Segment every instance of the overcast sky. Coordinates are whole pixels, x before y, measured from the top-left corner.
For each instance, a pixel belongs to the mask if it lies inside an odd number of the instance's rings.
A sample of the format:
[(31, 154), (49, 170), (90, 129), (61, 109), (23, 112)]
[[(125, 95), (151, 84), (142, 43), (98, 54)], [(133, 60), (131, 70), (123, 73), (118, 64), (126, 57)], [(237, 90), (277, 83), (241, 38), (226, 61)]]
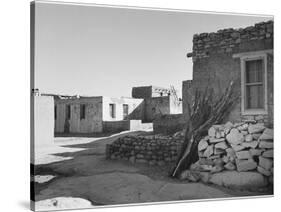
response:
[(110, 96), (114, 97), (131, 96), (131, 87), (136, 86), (153, 85), (165, 87), (173, 85), (180, 91), (183, 80), (192, 79), (192, 59), (186, 57), (187, 53), (192, 51), (192, 38), (195, 33), (212, 32), (225, 28), (237, 28), (249, 26), (255, 23), (272, 19), (265, 17), (208, 14), (184, 12), (179, 12), (117, 8), (78, 5), (46, 3), (36, 3), (35, 28), (35, 85), (41, 92), (61, 94), (96, 96)]

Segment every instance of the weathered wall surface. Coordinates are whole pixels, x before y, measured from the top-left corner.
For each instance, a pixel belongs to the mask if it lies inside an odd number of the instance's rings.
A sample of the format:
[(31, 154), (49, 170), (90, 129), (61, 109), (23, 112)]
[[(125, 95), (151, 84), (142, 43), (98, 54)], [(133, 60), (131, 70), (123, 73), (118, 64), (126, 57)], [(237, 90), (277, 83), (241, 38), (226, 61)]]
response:
[(34, 144), (35, 146), (44, 145), (49, 145), (53, 143), (54, 141), (54, 101), (53, 97), (47, 96), (33, 96), (34, 104)]
[(143, 98), (143, 99), (147, 98), (151, 98), (152, 96), (152, 86), (142, 86), (140, 87), (133, 87), (132, 90), (132, 97), (135, 98)]
[(170, 134), (183, 130), (186, 122), (184, 117), (183, 114), (167, 114), (169, 115), (158, 116), (153, 122), (153, 129), (154, 133), (159, 134)]
[[(123, 106), (124, 104), (128, 105), (129, 113), (128, 117), (125, 119), (138, 119), (142, 120), (144, 116), (144, 104), (143, 99), (125, 98), (116, 98), (106, 97), (102, 97), (103, 105), (103, 121), (119, 121), (124, 119), (123, 114)], [(111, 104), (115, 104), (115, 111), (116, 115), (114, 119), (110, 115), (110, 110), (109, 105)]]
[[(217, 97), (223, 93), (232, 79), (237, 82), (235, 89), (236, 93), (241, 95), (241, 75), (240, 58), (233, 58), (233, 55), (239, 53), (249, 52), (273, 49), (273, 22), (270, 21), (265, 23), (260, 23), (253, 26), (242, 29), (228, 29), (220, 30), (215, 33), (204, 33), (194, 35), (193, 42), (193, 50), (192, 54), (193, 64), (193, 78), (190, 89), (183, 89), (183, 95), (184, 109), (186, 101), (191, 101), (189, 92), (194, 93), (195, 89), (203, 90), (207, 85), (214, 89), (215, 95)], [(229, 117), (230, 120), (236, 122), (242, 119), (256, 119), (264, 122), (270, 125), (273, 123), (273, 56), (269, 54), (267, 55), (268, 87), (268, 108), (269, 114), (264, 116), (259, 115), (255, 116), (242, 117), (241, 110), (241, 98), (238, 100), (236, 105)], [(188, 87), (188, 82), (184, 84)], [(185, 108), (183, 113), (186, 113)]]
[[(55, 121), (55, 132), (60, 133), (65, 132), (66, 122), (66, 105), (70, 105), (71, 109), (71, 117), (69, 121), (69, 133), (91, 133), (102, 132), (102, 117), (103, 113), (102, 108), (102, 97), (82, 97), (84, 98), (72, 99), (62, 99), (56, 100), (57, 114), (57, 118)], [(86, 114), (85, 119), (80, 119), (80, 105), (85, 103), (86, 107)]]
[(164, 96), (166, 97), (157, 97), (145, 99), (145, 122), (152, 122), (158, 115), (163, 114), (170, 114), (170, 97), (168, 96)]
[(183, 114), (186, 114), (187, 112), (187, 110), (188, 106), (187, 108), (188, 102), (191, 98), (192, 100), (192, 94), (191, 90), (192, 84), (192, 80), (186, 80), (182, 82), (182, 110)]

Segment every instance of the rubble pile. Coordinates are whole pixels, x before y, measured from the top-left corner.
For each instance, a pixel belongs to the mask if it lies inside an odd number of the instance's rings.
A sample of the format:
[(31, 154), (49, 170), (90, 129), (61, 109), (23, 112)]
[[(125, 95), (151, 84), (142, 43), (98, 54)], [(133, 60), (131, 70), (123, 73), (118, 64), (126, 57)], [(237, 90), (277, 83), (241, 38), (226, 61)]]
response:
[[(198, 150), (199, 160), (194, 164), (187, 171), (182, 174), (181, 178), (191, 179), (191, 181), (196, 181), (203, 177), (204, 177), (209, 179), (211, 174), (227, 171), (246, 172), (257, 172), (264, 176), (271, 184), (273, 180), (273, 129), (266, 128), (263, 123), (252, 123), (246, 122), (233, 124), (229, 122), (223, 125), (213, 125), (208, 131), (208, 135), (199, 141)], [(192, 178), (191, 175), (190, 170), (201, 172), (196, 174), (192, 173)], [(232, 172), (236, 175), (238, 173)]]

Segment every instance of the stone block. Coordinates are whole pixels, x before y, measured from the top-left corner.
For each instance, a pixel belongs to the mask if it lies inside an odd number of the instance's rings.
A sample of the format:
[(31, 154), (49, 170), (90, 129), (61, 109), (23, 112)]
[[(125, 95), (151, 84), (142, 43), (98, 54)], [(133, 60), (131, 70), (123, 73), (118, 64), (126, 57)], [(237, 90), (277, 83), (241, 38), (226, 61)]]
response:
[(225, 141), (225, 138), (210, 138), (209, 141), (211, 143), (217, 143)]
[(213, 145), (209, 145), (204, 152), (203, 156), (206, 157), (210, 157), (214, 152), (214, 146)]
[(260, 141), (259, 144), (259, 148), (272, 149), (273, 149), (273, 142), (267, 141)]
[(250, 149), (249, 151), (252, 156), (260, 156), (262, 154), (263, 150), (261, 149)]
[(247, 148), (253, 148), (253, 149), (257, 147), (258, 145), (258, 141), (253, 141), (251, 142), (243, 142), (241, 145)]
[(226, 137), (227, 140), (230, 144), (237, 145), (243, 142), (244, 141), (244, 137), (243, 134), (242, 134), (235, 128), (234, 127)]
[(232, 148), (235, 152), (240, 151), (246, 148), (245, 146), (239, 145), (232, 145), (231, 144)]
[(259, 188), (267, 186), (268, 182), (266, 178), (261, 174), (257, 172), (246, 172), (228, 171), (224, 171), (222, 172), (213, 174), (208, 181), (217, 185), (223, 186), (231, 188), (248, 189)]
[(216, 135), (216, 129), (214, 127), (210, 127), (212, 128), (209, 128), (208, 132), (208, 136), (211, 137), (215, 137)]
[(273, 160), (269, 159), (270, 158), (265, 158), (261, 156), (259, 156), (259, 166), (265, 168), (263, 169), (270, 170), (272, 168), (273, 164)]
[(249, 125), (248, 129), (249, 133), (253, 134), (256, 133), (262, 133), (264, 131), (265, 127), (263, 123), (256, 123), (258, 124), (253, 124)]
[(258, 138), (261, 140), (273, 140), (273, 136), (274, 132), (273, 134), (273, 129), (266, 128), (263, 132), (261, 136)]
[(253, 140), (253, 136), (250, 134), (249, 134), (245, 136), (245, 141), (248, 142), (252, 142)]
[(237, 167), (233, 164), (235, 163), (229, 162), (225, 164), (224, 167), (225, 169), (230, 170), (235, 170), (236, 168)]
[(255, 133), (253, 134), (252, 135), (252, 136), (254, 140), (258, 140), (262, 134), (260, 133)]
[(252, 158), (251, 153), (250, 155), (249, 151), (238, 151), (240, 152), (236, 152), (236, 155), (239, 160), (244, 159), (248, 159)]
[(228, 148), (227, 144), (225, 143), (227, 142), (220, 142), (215, 144), (215, 148), (219, 149), (223, 149), (223, 150)]
[(206, 140), (202, 139), (202, 141), (201, 139), (198, 145), (198, 151), (200, 151), (205, 150), (208, 146), (208, 142)]
[(257, 164), (254, 160), (250, 159), (246, 160), (236, 160), (236, 161), (237, 170), (240, 172), (248, 171), (256, 169), (257, 165)]
[(273, 174), (268, 170), (267, 170), (262, 167), (258, 166), (257, 169), (258, 172), (266, 176), (269, 176)]
[(267, 150), (263, 152), (262, 156), (266, 158), (273, 158), (273, 149), (269, 149), (271, 150)]

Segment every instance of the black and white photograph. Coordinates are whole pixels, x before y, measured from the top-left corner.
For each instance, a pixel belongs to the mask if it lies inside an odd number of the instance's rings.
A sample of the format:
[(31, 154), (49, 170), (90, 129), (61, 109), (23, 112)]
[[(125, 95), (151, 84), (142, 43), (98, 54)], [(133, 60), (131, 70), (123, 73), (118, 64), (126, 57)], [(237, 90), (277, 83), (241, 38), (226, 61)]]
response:
[(30, 88), (31, 126), (30, 197), (32, 211), (43, 211), (81, 209), (199, 201), (260, 197), (273, 197), (274, 191), (274, 44), (274, 16), (246, 14), (106, 5), (94, 4), (55, 2), (37, 0), (30, 3), (30, 22), (31, 84)]

